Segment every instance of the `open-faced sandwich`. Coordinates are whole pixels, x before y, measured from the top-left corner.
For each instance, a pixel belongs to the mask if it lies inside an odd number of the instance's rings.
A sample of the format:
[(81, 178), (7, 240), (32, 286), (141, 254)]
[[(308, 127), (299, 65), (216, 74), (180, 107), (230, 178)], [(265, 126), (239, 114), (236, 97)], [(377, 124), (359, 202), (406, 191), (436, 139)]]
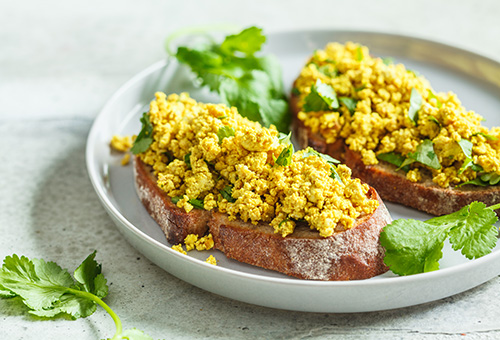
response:
[(375, 188), (383, 199), (399, 203), (436, 215), (450, 214), (475, 200), (490, 205), (500, 202), (500, 132), (500, 128), (489, 129), (481, 125), (482, 117), (464, 108), (454, 93), (436, 93), (425, 79), (400, 64), (393, 64), (390, 60), (372, 57), (367, 47), (352, 43), (343, 44), (329, 43), (324, 50), (316, 50), (301, 71), (294, 83), (291, 98), (291, 107), (294, 118), (293, 125), (301, 147), (311, 146), (320, 152), (328, 154), (340, 160), (352, 169), (352, 174)]
[(160, 226), (172, 245), (186, 242), (186, 238), (207, 236), (213, 240), (214, 246), (231, 259), (305, 279), (328, 280), (346, 280), (365, 279), (383, 273), (388, 269), (383, 262), (384, 251), (379, 242), (380, 231), (391, 219), (386, 208), (373, 188), (351, 176), (350, 169), (326, 155), (321, 154), (310, 148), (295, 152), (288, 136), (279, 133), (273, 126), (266, 128), (239, 115), (236, 109), (222, 105), (198, 103), (187, 95), (157, 93), (150, 105), (150, 110), (142, 116), (142, 129), (134, 144), (134, 171), (137, 193), (147, 210)]

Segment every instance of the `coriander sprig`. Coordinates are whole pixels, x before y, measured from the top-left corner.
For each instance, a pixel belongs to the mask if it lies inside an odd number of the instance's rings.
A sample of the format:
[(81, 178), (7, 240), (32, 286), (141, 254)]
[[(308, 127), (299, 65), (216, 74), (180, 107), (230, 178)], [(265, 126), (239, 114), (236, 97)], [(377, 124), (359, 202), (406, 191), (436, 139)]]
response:
[[(204, 46), (180, 46), (175, 53), (171, 47), (173, 39), (180, 36), (176, 33), (167, 40), (166, 50), (180, 62), (188, 66), (196, 74), (202, 85), (219, 94), (221, 101), (228, 105), (237, 107), (240, 114), (254, 121), (258, 121), (265, 126), (275, 125), (278, 130), (284, 132), (289, 131), (290, 116), (288, 112), (288, 104), (284, 91), (281, 67), (277, 58), (272, 55), (258, 55), (267, 38), (259, 27), (249, 27), (236, 34), (226, 36), (222, 43), (216, 43), (210, 38)], [(202, 33), (200, 30), (195, 33)]]
[(20, 257), (16, 255), (8, 256), (3, 260), (3, 265), (0, 269), (0, 297), (5, 298), (19, 297), (28, 308), (31, 314), (46, 318), (53, 318), (62, 314), (68, 315), (73, 319), (89, 316), (95, 312), (97, 305), (101, 306), (112, 318), (115, 324), (116, 330), (111, 340), (127, 339), (132, 340), (152, 340), (152, 338), (136, 328), (123, 331), (123, 327), (120, 318), (102, 299), (108, 294), (107, 282), (101, 272), (101, 265), (95, 261), (95, 250), (82, 263), (74, 272), (72, 278), (69, 272), (53, 262), (49, 262), (39, 259), (31, 260), (24, 256)]
[(384, 261), (396, 275), (408, 275), (432, 271), (439, 269), (439, 261), (443, 255), (442, 250), (444, 245), (444, 241), (448, 238), (454, 251), (460, 250), (467, 259), (473, 259), (481, 257), (491, 252), (497, 243), (498, 228), (494, 225), (498, 220), (494, 210), (500, 209), (500, 203), (487, 207), (483, 202), (472, 202), (472, 203), (453, 213), (423, 221), (408, 219), (398, 219), (384, 227), (380, 237), (381, 244), (385, 249), (385, 256)]

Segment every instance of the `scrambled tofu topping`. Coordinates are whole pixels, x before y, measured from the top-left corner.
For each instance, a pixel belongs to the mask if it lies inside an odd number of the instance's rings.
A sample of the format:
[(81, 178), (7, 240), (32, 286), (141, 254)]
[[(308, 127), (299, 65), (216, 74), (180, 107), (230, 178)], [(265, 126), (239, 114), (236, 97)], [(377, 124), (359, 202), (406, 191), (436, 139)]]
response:
[[(343, 165), (335, 166), (313, 152), (301, 151), (294, 153), (289, 142), (281, 143), (279, 133), (274, 127), (266, 128), (239, 115), (235, 108), (229, 108), (224, 105), (198, 103), (186, 94), (166, 96), (162, 93), (156, 93), (156, 99), (150, 103), (149, 119), (153, 127), (153, 142), (145, 152), (139, 154), (140, 159), (152, 167), (158, 179), (158, 186), (168, 194), (178, 206), (189, 212), (192, 208), (214, 209), (227, 214), (231, 220), (238, 219), (256, 224), (262, 221), (268, 223), (284, 237), (293, 232), (296, 221), (305, 221), (325, 238), (335, 231), (351, 228), (357, 218), (364, 214), (371, 214), (378, 206), (378, 201), (367, 197), (369, 187), (356, 179), (352, 179), (350, 169)], [(186, 239), (188, 247), (196, 247), (196, 240)]]
[[(392, 163), (399, 166), (401, 162), (405, 163), (408, 181), (420, 182), (424, 173), (428, 175), (441, 187), (474, 182), (478, 185), (497, 184), (489, 178), (500, 179), (500, 128), (489, 129), (481, 125), (482, 117), (474, 112), (466, 110), (454, 93), (435, 93), (426, 79), (407, 69), (402, 65), (371, 56), (367, 47), (352, 43), (345, 44), (329, 43), (325, 49), (316, 51), (302, 71), (296, 82), (294, 91), (299, 95), (299, 119), (314, 132), (319, 132), (329, 144), (342, 137), (350, 149), (360, 153), (365, 164), (370, 165), (377, 164), (380, 159), (387, 160), (388, 155), (401, 160)], [(332, 88), (340, 103), (339, 108), (311, 107), (306, 98), (314, 91), (317, 84), (325, 84)], [(422, 145), (425, 140), (432, 141), (431, 148), (424, 149)], [(481, 175), (482, 184), (476, 183)]]

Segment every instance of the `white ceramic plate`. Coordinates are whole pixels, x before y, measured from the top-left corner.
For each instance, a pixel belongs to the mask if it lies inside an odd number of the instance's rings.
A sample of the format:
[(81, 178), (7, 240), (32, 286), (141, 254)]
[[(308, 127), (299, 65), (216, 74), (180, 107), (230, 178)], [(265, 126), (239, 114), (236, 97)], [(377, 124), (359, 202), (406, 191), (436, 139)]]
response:
[[(217, 101), (217, 96), (195, 87), (191, 73), (173, 60), (157, 62), (131, 79), (114, 94), (97, 117), (89, 134), (86, 153), (88, 170), (91, 181), (103, 205), (127, 240), (138, 250), (159, 266), (183, 280), (208, 291), (230, 298), (262, 306), (299, 311), (322, 312), (357, 312), (383, 310), (414, 305), (436, 300), (470, 289), (500, 274), (500, 245), (492, 253), (470, 262), (446, 245), (440, 271), (398, 278), (390, 272), (368, 280), (344, 282), (325, 282), (300, 280), (230, 260), (218, 251), (200, 252), (193, 251), (187, 256), (171, 250), (161, 230), (146, 212), (135, 193), (131, 166), (121, 167), (120, 162), (121, 155), (110, 153), (109, 142), (113, 134), (137, 134), (140, 129), (139, 116), (147, 109), (155, 91), (174, 92), (190, 92), (192, 97), (201, 101)], [(329, 41), (353, 41), (368, 45), (373, 55), (389, 56), (426, 76), (437, 91), (455, 91), (465, 106), (482, 114), (487, 120), (486, 125), (498, 125), (498, 109), (500, 105), (500, 63), (454, 47), (434, 42), (408, 37), (380, 33), (345, 31), (301, 31), (269, 35), (264, 52), (275, 54), (282, 62), (285, 85), (288, 91), (306, 59), (315, 49), (321, 48)], [(393, 218), (408, 217), (426, 220), (429, 216), (395, 204), (387, 204)], [(218, 266), (209, 265), (203, 261), (212, 253), (218, 260)]]

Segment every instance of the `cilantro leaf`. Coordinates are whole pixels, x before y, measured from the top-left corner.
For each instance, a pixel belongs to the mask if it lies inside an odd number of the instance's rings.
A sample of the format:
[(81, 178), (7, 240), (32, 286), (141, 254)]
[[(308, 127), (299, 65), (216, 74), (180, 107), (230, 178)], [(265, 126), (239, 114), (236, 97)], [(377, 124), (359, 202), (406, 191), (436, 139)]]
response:
[(203, 200), (195, 199), (189, 199), (188, 202), (194, 207), (200, 209), (204, 209), (204, 204)]
[(220, 192), (224, 199), (225, 199), (230, 202), (235, 202), (236, 200), (236, 199), (232, 197), (232, 192), (233, 186), (230, 185), (226, 185)]
[(340, 103), (344, 105), (350, 112), (352, 114), (355, 112), (357, 104), (358, 101), (353, 98), (347, 97), (340, 97), (338, 98), (340, 102)]
[(107, 295), (108, 291), (108, 287), (106, 284), (107, 282), (101, 272), (102, 266), (95, 261), (96, 251), (95, 251), (87, 257), (82, 263), (74, 272), (74, 277), (78, 283), (82, 284), (82, 289), (99, 297), (99, 298), (103, 298)]
[(398, 219), (384, 227), (380, 237), (381, 245), (385, 248), (386, 252), (384, 260), (385, 264), (396, 274), (401, 275), (408, 275), (436, 270), (440, 267), (438, 262), (442, 257), (442, 250), (447, 234), (447, 227), (438, 228), (425, 222), (411, 219)]
[(145, 112), (140, 120), (142, 124), (142, 127), (140, 132), (135, 140), (131, 150), (132, 154), (138, 154), (146, 151), (153, 142), (152, 131), (153, 133), (153, 127), (150, 121), (149, 113)]
[(402, 168), (401, 167), (406, 158), (402, 155), (398, 153), (393, 152), (389, 152), (387, 153), (383, 153), (376, 155), (379, 160), (385, 161), (398, 167), (398, 168)]
[(441, 102), (429, 88), (428, 93), (428, 95), (430, 99), (435, 99), (437, 103), (437, 107), (440, 108), (442, 107), (442, 103)]
[(311, 92), (305, 97), (304, 102), (303, 108), (304, 112), (318, 111), (322, 111), (339, 108), (339, 102), (335, 90), (329, 85), (323, 83), (318, 79), (315, 84), (311, 85)]
[(307, 147), (303, 152), (302, 154), (303, 158), (306, 158), (310, 156), (317, 156), (328, 162), (328, 163), (332, 165), (338, 164), (341, 162), (340, 161), (326, 154), (321, 153), (310, 147)]
[(236, 107), (240, 114), (265, 126), (275, 125), (279, 131), (289, 131), (290, 116), (288, 112), (288, 103), (284, 94), (281, 67), (276, 57), (269, 55), (260, 57), (255, 54), (260, 50), (266, 39), (260, 28), (250, 27), (237, 34), (227, 36), (221, 44), (211, 43), (199, 48), (191, 48), (184, 46), (179, 47), (175, 56), (179, 62), (186, 64), (198, 76), (203, 86), (208, 86), (210, 90), (218, 93), (225, 104)]
[(49, 309), (60, 299), (62, 295), (66, 293), (68, 288), (75, 284), (69, 273), (53, 262), (46, 262), (42, 260), (36, 260), (30, 261), (27, 257), (14, 255), (5, 257), (3, 265), (0, 271), (0, 286), (16, 295), (20, 297), (29, 308), (35, 310), (40, 310)]
[(498, 219), (494, 211), (487, 208), (485, 204), (481, 202), (473, 202), (470, 206), (466, 206), (459, 211), (459, 216), (455, 216), (455, 227), (450, 232), (450, 241), (454, 250), (461, 249), (461, 253), (469, 259), (479, 258), (491, 252), (496, 243), (498, 230), (494, 225)]
[(294, 148), (292, 143), (289, 144), (283, 149), (278, 157), (275, 161), (275, 164), (277, 164), (281, 166), (288, 166), (290, 165), (292, 161), (292, 157), (294, 152)]
[(280, 132), (278, 136), (278, 141), (279, 139), (280, 144), (287, 144), (291, 143), (291, 136), (292, 134), (291, 131), (288, 135)]
[(473, 136), (478, 135), (484, 136), (483, 137), (487, 140), (492, 141), (496, 141), (499, 139), (496, 137), (485, 133), (479, 132), (475, 133), (474, 132)]
[(229, 126), (225, 126), (225, 125), (218, 129), (217, 134), (219, 142), (219, 144), (221, 144), (224, 138), (230, 137), (235, 135), (235, 132), (233, 128)]
[(356, 52), (355, 57), (357, 61), (361, 61), (365, 58), (364, 57), (363, 51), (361, 46), (358, 46), (356, 50)]
[(262, 44), (266, 41), (266, 37), (262, 33), (262, 29), (255, 27), (250, 27), (243, 30), (237, 34), (227, 36), (220, 46), (221, 50), (228, 54), (231, 54), (236, 52), (240, 52), (246, 55), (252, 55), (257, 52), (260, 51)]
[(433, 142), (429, 139), (425, 139), (422, 143), (417, 146), (416, 151), (407, 155), (407, 157), (400, 167), (401, 168), (414, 162), (418, 162), (422, 164), (430, 167), (434, 169), (440, 169), (441, 165), (437, 156), (434, 150)]
[(335, 179), (341, 183), (343, 183), (343, 181), (339, 174), (337, 173), (336, 168), (336, 164), (340, 163), (341, 162), (326, 154), (321, 153), (317, 151), (310, 147), (307, 147), (302, 153), (302, 157), (305, 158), (312, 156), (316, 156), (321, 158), (330, 164), (331, 173), (330, 177)]
[(412, 122), (416, 125), (418, 121), (418, 112), (420, 109), (422, 105), (423, 101), (423, 99), (420, 93), (414, 88), (413, 88), (411, 92), (410, 101), (410, 105), (408, 111), (408, 116)]
[[(187, 166), (188, 171), (189, 170), (192, 169), (191, 164), (191, 152), (187, 153), (184, 157), (184, 161)], [(220, 137), (219, 138), (220, 140)]]
[(474, 164), (472, 161), (472, 151), (473, 143), (465, 139), (461, 139), (461, 140), (457, 142), (461, 148), (466, 158), (465, 159), (459, 171), (459, 174), (463, 173), (466, 169), (473, 166)]
[(82, 263), (74, 272), (75, 281), (68, 272), (55, 263), (37, 259), (31, 260), (24, 256), (20, 257), (16, 255), (8, 256), (4, 259), (3, 264), (0, 268), (0, 297), (7, 298), (18, 296), (30, 310), (31, 314), (47, 318), (51, 318), (61, 314), (67, 314), (74, 319), (91, 315), (96, 309), (96, 303), (104, 308), (110, 315), (115, 323), (116, 329), (113, 339), (148, 340), (153, 339), (143, 332), (136, 329), (122, 331), (122, 324), (120, 318), (101, 300), (108, 292), (106, 280), (101, 273), (101, 265), (95, 261), (95, 250)]
[(498, 220), (495, 211), (500, 205), (486, 207), (484, 203), (476, 202), (472, 203), (453, 213), (424, 221), (399, 219), (385, 226), (380, 237), (381, 244), (386, 250), (384, 261), (395, 274), (402, 275), (410, 275), (439, 269), (439, 260), (442, 256), (443, 241), (448, 238), (454, 250), (460, 250), (463, 255), (469, 259), (479, 258), (491, 252), (497, 241), (498, 228), (494, 225)]

